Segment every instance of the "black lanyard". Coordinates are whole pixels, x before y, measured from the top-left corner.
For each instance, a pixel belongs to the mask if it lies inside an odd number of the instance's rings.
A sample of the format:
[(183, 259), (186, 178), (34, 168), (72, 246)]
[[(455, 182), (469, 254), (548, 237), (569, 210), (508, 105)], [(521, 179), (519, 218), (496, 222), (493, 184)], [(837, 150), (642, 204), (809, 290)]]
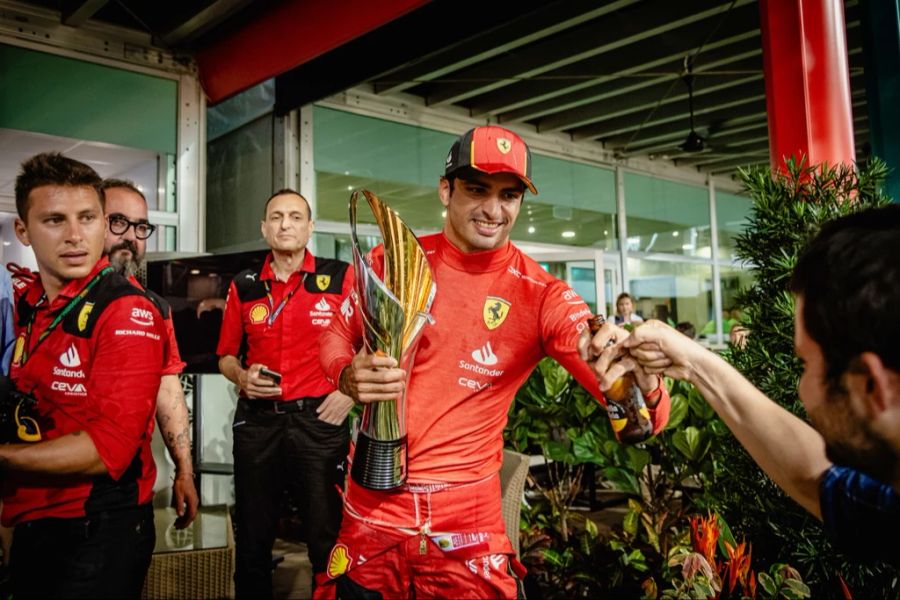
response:
[(38, 301), (34, 306), (26, 327), (26, 336), (24, 342), (21, 359), (19, 365), (23, 367), (29, 356), (35, 353), (43, 341), (49, 336), (67, 315), (80, 301), (84, 299), (91, 289), (105, 276), (114, 270), (112, 266), (107, 266), (94, 276), (87, 284), (78, 295), (71, 299), (57, 315), (50, 324), (40, 335), (33, 348), (29, 351), (29, 344), (33, 325), (36, 319), (37, 313), (37, 307), (41, 305), (46, 299), (46, 294), (42, 295)]
[(267, 296), (271, 312), (267, 323), (269, 327), (271, 327), (296, 291), (304, 284), (308, 274), (308, 272), (304, 272), (302, 277), (298, 283), (281, 301), (277, 308), (274, 307), (274, 300), (271, 294), (269, 283), (268, 281), (263, 282), (266, 288)]

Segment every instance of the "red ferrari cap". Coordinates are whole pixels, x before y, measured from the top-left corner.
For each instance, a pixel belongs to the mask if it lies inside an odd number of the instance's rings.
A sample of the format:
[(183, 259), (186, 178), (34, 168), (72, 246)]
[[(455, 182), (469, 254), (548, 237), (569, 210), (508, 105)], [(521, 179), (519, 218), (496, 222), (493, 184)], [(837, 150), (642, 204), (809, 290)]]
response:
[(507, 129), (497, 126), (481, 126), (468, 131), (455, 141), (446, 159), (445, 176), (451, 176), (460, 169), (469, 168), (489, 174), (502, 173), (510, 173), (518, 176), (533, 194), (538, 193), (531, 179), (531, 154), (527, 145), (518, 135)]

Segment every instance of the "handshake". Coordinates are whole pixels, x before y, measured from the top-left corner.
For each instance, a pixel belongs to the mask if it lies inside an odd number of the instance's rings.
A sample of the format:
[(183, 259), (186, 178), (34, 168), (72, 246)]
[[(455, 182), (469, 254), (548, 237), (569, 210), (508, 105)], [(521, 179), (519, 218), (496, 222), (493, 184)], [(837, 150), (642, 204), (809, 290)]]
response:
[(673, 328), (657, 320), (650, 320), (638, 325), (630, 332), (609, 322), (604, 323), (596, 333), (584, 332), (579, 342), (579, 351), (582, 358), (590, 363), (604, 392), (613, 387), (614, 383), (628, 373), (632, 373), (641, 389), (654, 389), (659, 375), (690, 381), (695, 377), (694, 365), (708, 350)]

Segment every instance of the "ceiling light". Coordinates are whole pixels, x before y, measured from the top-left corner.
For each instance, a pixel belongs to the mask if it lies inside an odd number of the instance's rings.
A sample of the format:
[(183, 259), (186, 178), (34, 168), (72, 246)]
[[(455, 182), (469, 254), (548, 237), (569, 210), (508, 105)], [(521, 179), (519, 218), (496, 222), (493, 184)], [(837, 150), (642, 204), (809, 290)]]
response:
[(561, 235), (564, 238), (574, 238), (576, 234), (574, 233), (576, 232), (568, 230), (562, 232)]
[(441, 214), (442, 219), (443, 218), (446, 218), (447, 214), (447, 211), (445, 210), (443, 210)]
[(353, 189), (353, 187), (349, 185), (347, 187), (347, 191), (352, 191)]
[(608, 230), (604, 230), (603, 233), (604, 236), (608, 236), (609, 234), (608, 235)]
[(200, 274), (200, 270), (198, 269), (191, 269), (190, 272), (191, 275), (196, 275)]
[(683, 250), (692, 250), (695, 248), (694, 244), (685, 244), (681, 246)]
[[(535, 233), (536, 230), (534, 226), (529, 226), (527, 231), (528, 231), (529, 234), (531, 234)], [(8, 242), (3, 242), (6, 244), (8, 244)]]
[(678, 237), (679, 233), (678, 231), (673, 231), (672, 234), (673, 237)]
[(10, 246), (11, 244), (11, 242), (9, 241), (4, 241), (2, 242), (3, 246)]

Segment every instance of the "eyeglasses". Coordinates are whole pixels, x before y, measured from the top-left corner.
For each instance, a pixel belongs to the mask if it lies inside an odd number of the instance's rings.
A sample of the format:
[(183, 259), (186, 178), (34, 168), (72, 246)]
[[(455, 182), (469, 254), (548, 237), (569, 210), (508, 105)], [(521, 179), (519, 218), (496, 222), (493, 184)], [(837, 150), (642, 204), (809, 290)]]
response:
[(156, 230), (157, 226), (144, 222), (137, 222), (131, 221), (121, 214), (113, 214), (108, 217), (109, 228), (111, 232), (116, 235), (124, 235), (130, 227), (134, 227), (135, 237), (140, 240), (145, 240), (151, 236)]

